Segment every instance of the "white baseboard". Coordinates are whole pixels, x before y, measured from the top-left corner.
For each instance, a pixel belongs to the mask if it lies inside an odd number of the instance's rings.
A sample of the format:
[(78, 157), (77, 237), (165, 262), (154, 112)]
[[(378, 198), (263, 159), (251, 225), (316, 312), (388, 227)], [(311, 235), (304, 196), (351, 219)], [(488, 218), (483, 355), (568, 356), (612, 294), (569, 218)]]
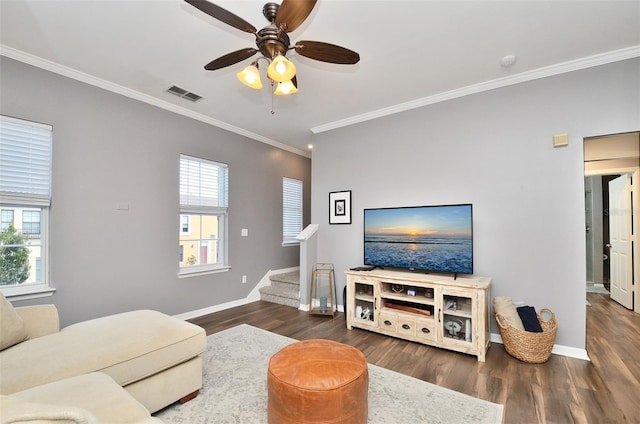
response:
[(269, 277), (273, 274), (284, 273), (299, 270), (299, 267), (291, 267), (289, 268), (274, 270), (269, 270), (262, 278), (250, 293), (245, 298), (196, 310), (180, 314), (174, 316), (179, 319), (186, 320), (195, 318), (224, 310), (254, 302), (260, 300), (259, 288), (270, 285)]
[(184, 313), (173, 316), (182, 320), (187, 320), (228, 309), (235, 307), (244, 305), (250, 303), (246, 298), (234, 301), (205, 308)]
[[(552, 349), (552, 354), (554, 354), (590, 361), (590, 359), (587, 353), (586, 349), (581, 349), (573, 347), (555, 344)], [(496, 343), (503, 344), (500, 334), (492, 333), (490, 335), (490, 341)]]

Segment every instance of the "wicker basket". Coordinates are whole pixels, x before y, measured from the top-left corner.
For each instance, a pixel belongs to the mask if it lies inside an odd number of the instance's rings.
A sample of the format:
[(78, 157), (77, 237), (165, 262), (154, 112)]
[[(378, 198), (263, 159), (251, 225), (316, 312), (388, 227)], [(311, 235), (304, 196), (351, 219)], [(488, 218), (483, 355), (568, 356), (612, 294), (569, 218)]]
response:
[[(505, 349), (510, 355), (524, 362), (531, 363), (544, 363), (549, 359), (554, 344), (557, 331), (557, 323), (554, 312), (547, 308), (543, 308), (537, 314), (543, 332), (532, 332), (521, 330), (511, 325), (507, 319), (501, 314), (496, 314), (496, 319)], [(545, 320), (541, 314), (546, 311), (552, 316), (549, 320)]]

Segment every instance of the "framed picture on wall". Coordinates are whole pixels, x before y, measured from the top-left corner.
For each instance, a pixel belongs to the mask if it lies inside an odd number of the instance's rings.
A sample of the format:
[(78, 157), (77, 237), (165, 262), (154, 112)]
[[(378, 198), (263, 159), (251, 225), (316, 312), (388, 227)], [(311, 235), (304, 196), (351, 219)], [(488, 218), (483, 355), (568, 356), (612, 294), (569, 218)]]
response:
[(351, 190), (346, 191), (330, 192), (329, 195), (329, 224), (351, 224)]

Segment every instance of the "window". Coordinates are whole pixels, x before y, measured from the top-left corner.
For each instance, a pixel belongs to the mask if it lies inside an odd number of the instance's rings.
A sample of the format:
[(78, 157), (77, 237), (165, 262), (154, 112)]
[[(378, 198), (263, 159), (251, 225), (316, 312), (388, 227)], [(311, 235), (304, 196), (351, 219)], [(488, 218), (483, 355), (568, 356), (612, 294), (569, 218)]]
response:
[(298, 244), (297, 235), (302, 231), (303, 219), (303, 185), (302, 181), (289, 178), (283, 176), (283, 245), (292, 244)]
[(39, 210), (24, 210), (22, 213), (22, 231), (23, 235), (40, 235), (40, 218), (41, 214)]
[(181, 233), (184, 234), (188, 234), (189, 232), (189, 215), (181, 215)]
[(14, 223), (14, 211), (11, 209), (4, 209), (2, 210), (1, 211), (1, 216), (0, 231), (4, 232), (8, 230), (9, 225), (13, 225)]
[(48, 287), (47, 259), (48, 223), (50, 202), (52, 142), (52, 126), (45, 125), (3, 116), (0, 116), (0, 198), (1, 220), (0, 247), (0, 287), (5, 295), (26, 294), (51, 291)]
[(226, 254), (227, 248), (226, 241), (228, 194), (228, 165), (181, 154), (180, 159), (180, 215), (179, 248), (178, 254), (180, 275), (191, 274), (228, 269)]

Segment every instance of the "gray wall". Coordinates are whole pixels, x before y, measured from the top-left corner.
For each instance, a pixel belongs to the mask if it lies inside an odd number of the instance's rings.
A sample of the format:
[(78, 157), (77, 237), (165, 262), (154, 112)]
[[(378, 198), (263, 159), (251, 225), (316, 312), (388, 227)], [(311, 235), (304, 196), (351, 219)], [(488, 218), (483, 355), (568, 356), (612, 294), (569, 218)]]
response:
[[(54, 129), (52, 204), (51, 211), (51, 280), (57, 291), (52, 297), (32, 301), (16, 302), (16, 306), (53, 302), (58, 306), (63, 325), (102, 315), (140, 308), (156, 309), (169, 314), (180, 314), (245, 298), (268, 270), (299, 266), (299, 247), (282, 247), (282, 176), (304, 180), (305, 211), (310, 211), (310, 159), (214, 127), (65, 77), (1, 57), (0, 114), (51, 124)], [(229, 202), (229, 243), (230, 271), (198, 277), (178, 279), (178, 159), (180, 152), (229, 164), (230, 173)], [(115, 210), (119, 203), (129, 203), (129, 211)], [(249, 237), (240, 237), (242, 227), (249, 230)], [(248, 284), (241, 284), (241, 275), (247, 275)]]
[[(529, 82), (428, 106), (316, 135), (312, 161), (312, 222), (320, 224), (318, 258), (322, 262), (333, 262), (338, 271), (363, 263), (363, 208), (449, 204), (472, 202), (474, 207), (474, 274), (493, 278), (492, 296), (509, 296), (539, 308), (548, 307), (555, 311), (559, 324), (556, 344), (582, 349), (585, 345), (585, 222), (583, 148), (583, 137), (639, 130), (640, 126), (640, 59), (634, 59)], [(352, 189), (353, 225), (328, 225), (328, 192)], [(569, 147), (553, 148), (553, 134), (569, 133)], [(344, 273), (337, 271), (337, 280), (340, 291), (345, 282)], [(499, 332), (492, 319), (492, 332)]]

